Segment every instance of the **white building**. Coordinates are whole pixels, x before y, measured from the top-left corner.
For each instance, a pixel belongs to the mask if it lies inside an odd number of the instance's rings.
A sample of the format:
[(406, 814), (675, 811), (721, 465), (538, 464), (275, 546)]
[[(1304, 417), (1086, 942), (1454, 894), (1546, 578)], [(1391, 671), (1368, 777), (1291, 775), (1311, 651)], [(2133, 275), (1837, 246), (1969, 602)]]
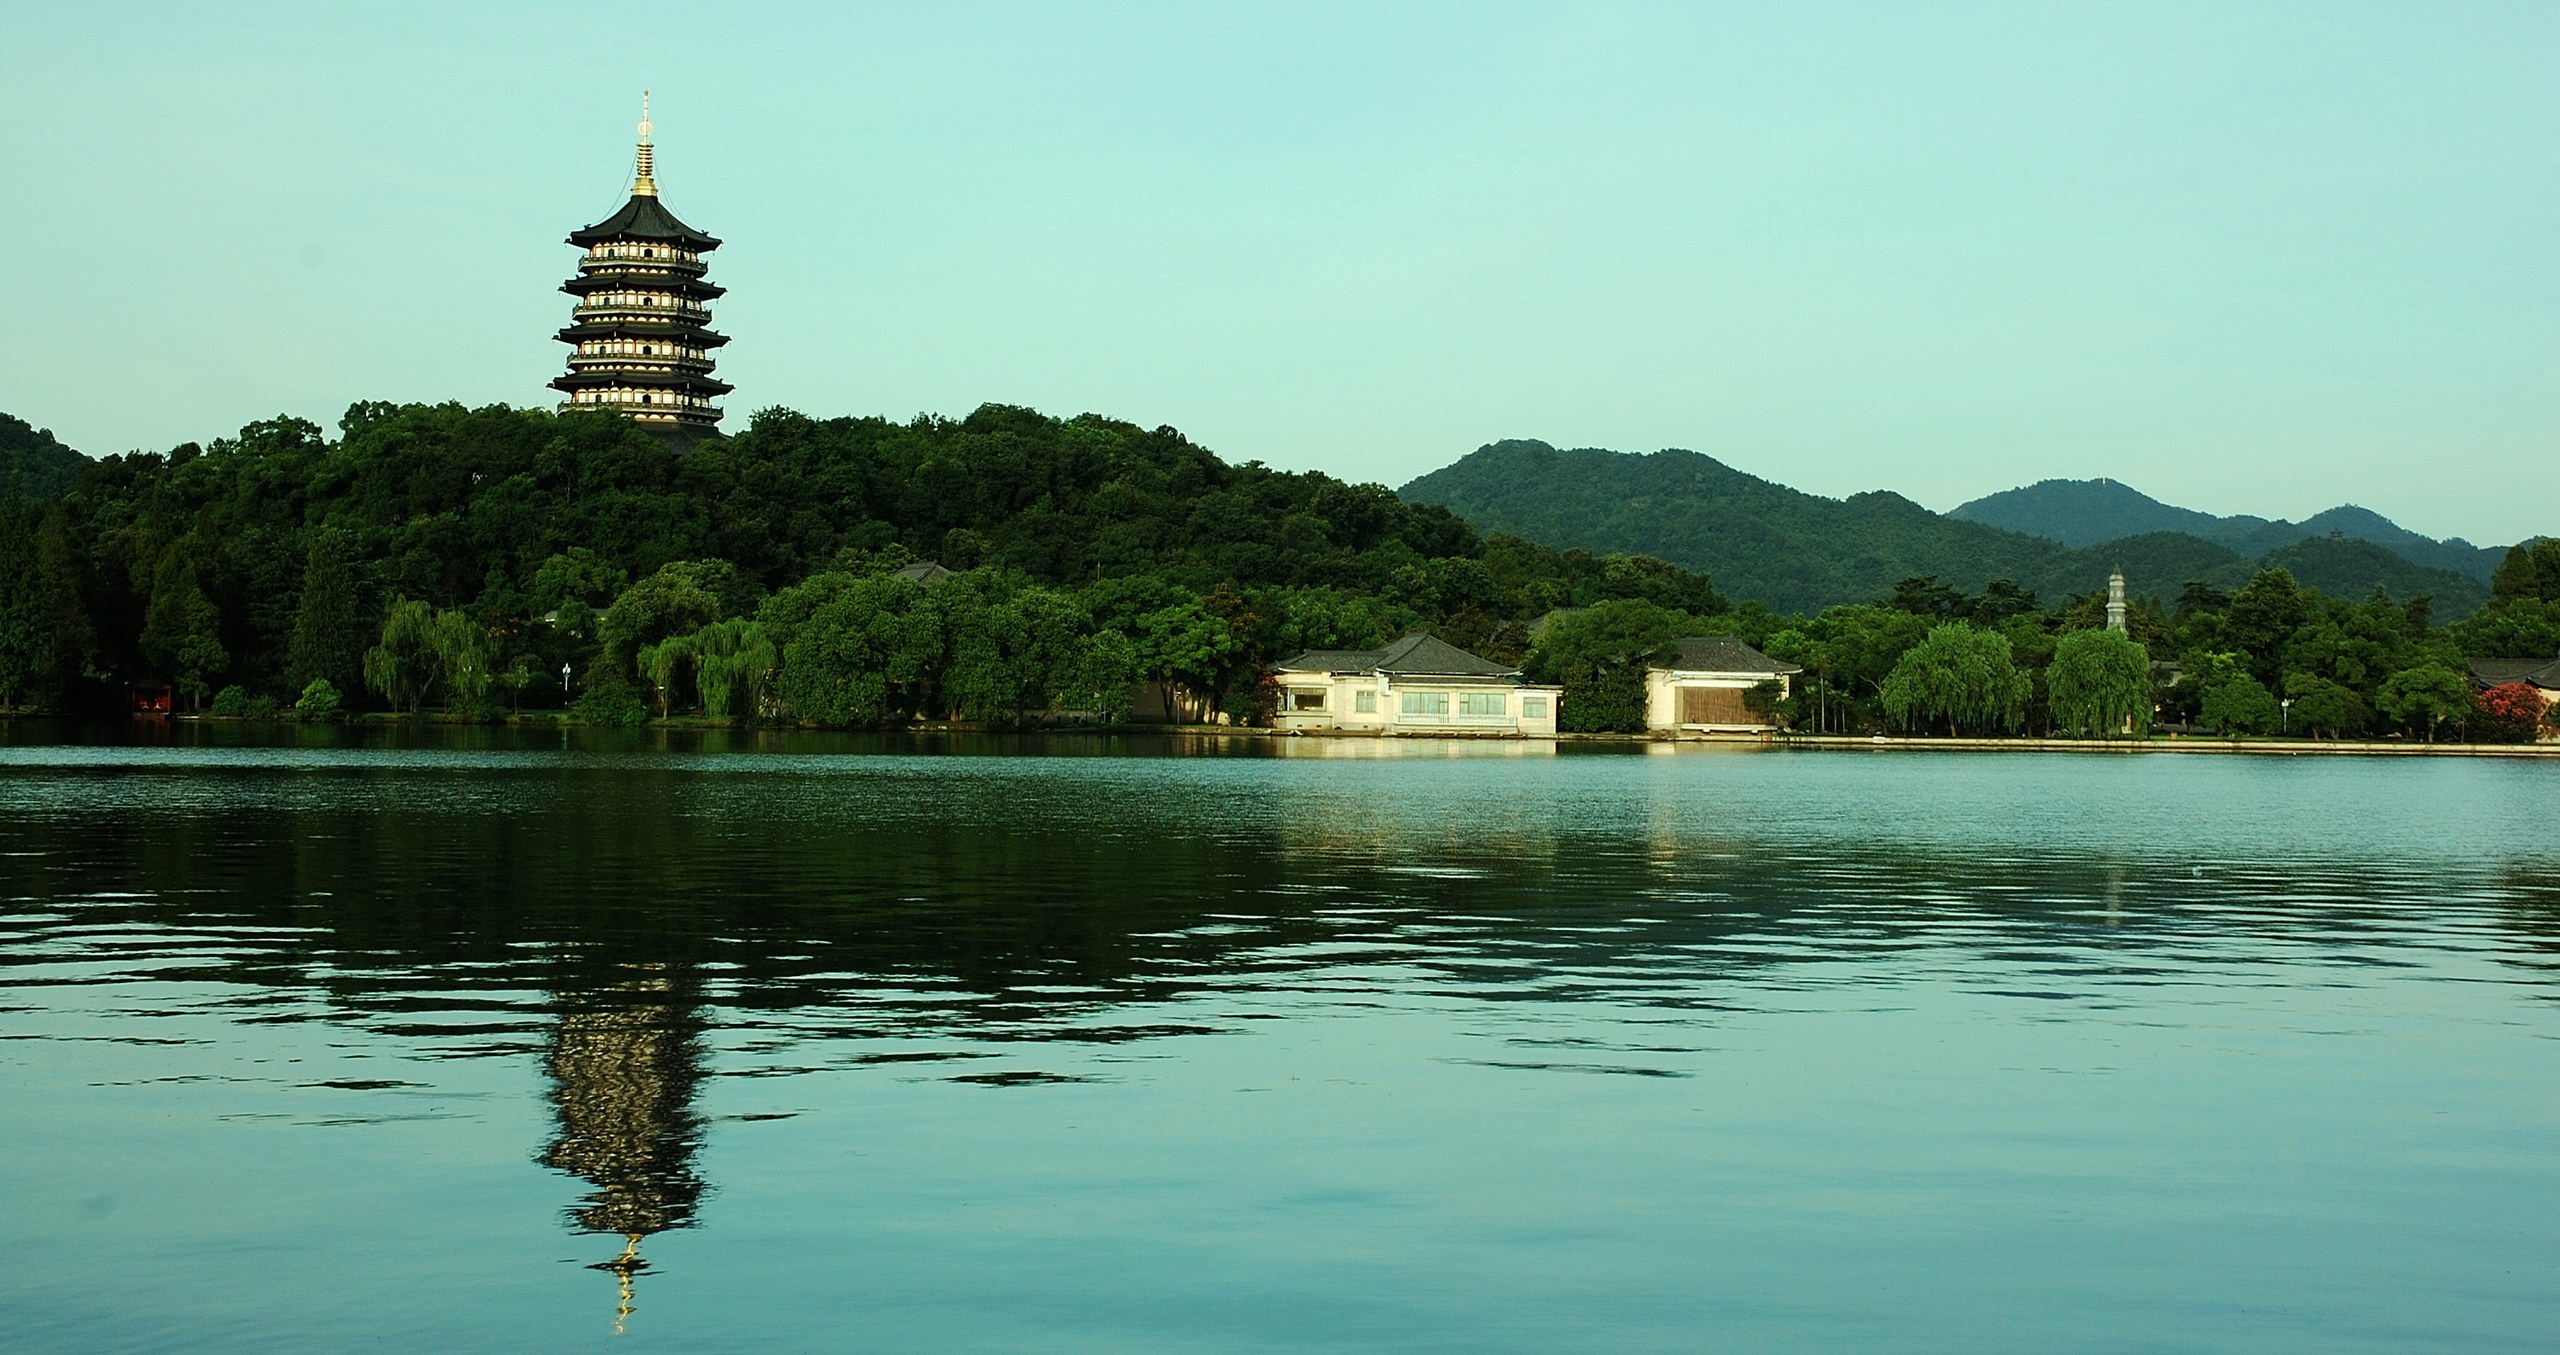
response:
[(1519, 671), (1472, 655), (1426, 634), (1416, 632), (1382, 649), (1357, 651), (1308, 651), (1274, 666), (1274, 682), (1282, 690), (1274, 724), (1278, 729), (1415, 734), (1555, 734), (1560, 689), (1522, 682)]
[(1775, 681), (1780, 698), (1791, 693), (1791, 677), (1802, 669), (1778, 662), (1737, 638), (1717, 636), (1685, 638), (1675, 641), (1675, 653), (1669, 663), (1649, 667), (1646, 676), (1647, 728), (1667, 732), (1763, 732), (1773, 727), (1766, 716), (1753, 712), (1744, 694), (1760, 684)]

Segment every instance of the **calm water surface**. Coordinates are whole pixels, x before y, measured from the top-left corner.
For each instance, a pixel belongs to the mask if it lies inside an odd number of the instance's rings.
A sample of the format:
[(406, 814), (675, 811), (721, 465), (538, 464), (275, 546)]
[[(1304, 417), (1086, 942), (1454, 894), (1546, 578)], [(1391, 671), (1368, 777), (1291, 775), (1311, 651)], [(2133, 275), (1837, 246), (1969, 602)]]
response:
[(81, 744), (22, 727), (0, 736), (0, 1341), (8, 1351), (475, 1349), (1086, 1351), (2463, 1351), (2553, 1349), (2560, 1290), (2560, 764), (2473, 761), (1555, 750), (1514, 745), (656, 739), (176, 734)]

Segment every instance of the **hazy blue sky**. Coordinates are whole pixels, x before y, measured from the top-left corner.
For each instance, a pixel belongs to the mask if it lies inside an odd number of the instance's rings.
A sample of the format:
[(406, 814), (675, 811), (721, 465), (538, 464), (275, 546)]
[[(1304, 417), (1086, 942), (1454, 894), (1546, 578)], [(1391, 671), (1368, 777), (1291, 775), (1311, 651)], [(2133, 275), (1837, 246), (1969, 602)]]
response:
[(962, 412), (988, 400), (1176, 425), (1227, 456), (1398, 484), (1498, 437), (1642, 450), (1681, 445), (1820, 494), (1892, 487), (1936, 508), (2042, 477), (2110, 475), (2191, 507), (2293, 516), (2356, 500), (2421, 530), (2502, 543), (2560, 521), (2560, 4), (1460, 5), (93, 5), (0, 1), (9, 293), (0, 405), (94, 454), (206, 438), (282, 411), (329, 423), (354, 399), (548, 403), (572, 252), (559, 238), (623, 200), (639, 88), (654, 88), (665, 201), (728, 244), (714, 259), (732, 428), (771, 403), (819, 414)]

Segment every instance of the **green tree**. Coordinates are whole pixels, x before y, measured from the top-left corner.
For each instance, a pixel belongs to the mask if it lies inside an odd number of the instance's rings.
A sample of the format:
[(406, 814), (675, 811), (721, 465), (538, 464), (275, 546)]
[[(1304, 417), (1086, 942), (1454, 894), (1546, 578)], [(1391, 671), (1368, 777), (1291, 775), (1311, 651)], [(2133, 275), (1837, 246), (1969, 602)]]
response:
[(640, 650), (673, 636), (690, 634), (711, 623), (743, 614), (753, 606), (753, 590), (733, 564), (719, 560), (688, 560), (668, 564), (624, 591), (603, 616), (597, 633), (604, 650), (602, 661), (611, 675), (630, 676)]
[(433, 618), (429, 636), (438, 678), (443, 684), (449, 708), (474, 712), (481, 711), (493, 679), (494, 639), (483, 622), (459, 608), (439, 610)]
[(1668, 661), (1679, 638), (1700, 633), (1706, 624), (1700, 617), (1641, 599), (1612, 599), (1551, 619), (1535, 641), (1524, 669), (1531, 679), (1563, 688), (1557, 711), (1560, 728), (1575, 732), (1640, 732), (1646, 727), (1645, 676), (1649, 666)]
[(2279, 722), (2279, 710), (2275, 696), (2250, 673), (2239, 669), (2204, 687), (2200, 705), (2200, 720), (2210, 729), (2226, 735), (2255, 734), (2261, 735), (2274, 732)]
[(2289, 707), (2284, 724), (2294, 733), (2316, 737), (2339, 737), (2361, 733), (2370, 721), (2370, 711), (2360, 696), (2345, 685), (2306, 672), (2289, 673), (2284, 687)]
[(364, 681), (396, 711), (415, 714), (444, 664), (438, 651), (439, 631), (436, 609), (423, 600), (401, 598), (393, 601), (380, 627), (377, 644), (367, 651), (362, 662)]
[(2526, 542), (2510, 548), (2493, 574), (2491, 582), (2492, 600), (2499, 603), (2519, 601), (2560, 601), (2560, 560), (2560, 540), (2546, 539), (2540, 542)]
[(767, 624), (787, 635), (776, 689), (784, 702), (799, 719), (824, 725), (862, 725), (912, 717), (929, 698), (943, 647), (938, 615), (924, 605), (925, 585), (893, 576), (862, 578), (830, 574), (775, 596), (766, 608)]
[(28, 703), (45, 684), (50, 654), (50, 628), (38, 541), (38, 515), (20, 496), (14, 479), (0, 495), (0, 710)]
[(2116, 630), (2094, 629), (2068, 632), (2055, 641), (2052, 661), (2046, 668), (2048, 697), (2055, 729), (2075, 735), (2106, 737), (2148, 733), (2153, 704), (2149, 653), (2144, 647)]
[(697, 659), (696, 680), (707, 716), (730, 719), (752, 718), (761, 712), (764, 697), (771, 684), (778, 660), (777, 651), (761, 622), (737, 617), (708, 626), (691, 637)]
[(1965, 732), (2015, 732), (2022, 723), (2032, 684), (2028, 675), (2016, 666), (2008, 638), (1958, 621), (1932, 627), (1922, 641), (1899, 660), (1883, 682), (1878, 700), (1895, 724), (1907, 730), (1942, 722), (1950, 735)]
[(306, 685), (294, 704), (293, 710), (297, 718), (306, 722), (328, 722), (340, 718), (342, 713), (342, 698), (337, 689), (325, 678), (316, 678)]
[(2223, 621), (2224, 641), (2242, 653), (2253, 674), (2263, 681), (2274, 681), (2282, 670), (2285, 647), (2309, 614), (2310, 602), (2290, 571), (2278, 568), (2260, 571), (2234, 595)]
[(670, 637), (642, 648), (637, 656), (640, 673), (648, 680), (656, 694), (660, 717), (669, 718), (681, 682), (688, 680), (699, 659), (699, 649), (693, 634)]
[(591, 608), (607, 605), (626, 585), (622, 571), (583, 545), (549, 555), (533, 572), (528, 590), (528, 605), (538, 615), (553, 613), (572, 601)]
[(2473, 708), (2473, 690), (2466, 676), (2441, 663), (2429, 663), (2398, 671), (2383, 683), (2376, 703), (2384, 715), (2407, 728), (2422, 731), (2431, 744), (2442, 724), (2463, 719)]
[(204, 589), (193, 549), (183, 540), (166, 550), (154, 575), (140, 643), (146, 661), (171, 676), (173, 684), (199, 706), (210, 690), (210, 679), (227, 668), (230, 659), (220, 640), (220, 611)]
[(1062, 679), (1077, 658), (1078, 643), (1090, 620), (1082, 608), (1066, 596), (1037, 586), (976, 592), (956, 579), (933, 591), (938, 602), (968, 599), (966, 608), (944, 612), (943, 625), (948, 650), (940, 683), (940, 697), (956, 718), (978, 721), (1018, 721), (1032, 711), (1051, 707)]
[(98, 635), (88, 601), (89, 575), (86, 563), (71, 537), (69, 513), (58, 503), (46, 512), (37, 534), (36, 551), (46, 613), (47, 643), (44, 680), (47, 701), (57, 706), (68, 705), (80, 682), (95, 671), (98, 663)]
[(367, 628), (361, 617), (352, 557), (352, 546), (344, 532), (324, 527), (313, 533), (306, 559), (286, 663), (287, 682), (298, 691), (316, 679), (327, 678), (336, 690), (352, 689), (361, 678)]
[(1228, 624), (1195, 600), (1158, 609), (1138, 618), (1132, 635), (1144, 678), (1164, 682), (1189, 703), (1196, 717), (1219, 708), (1223, 681), (1246, 647)]
[(1881, 716), (1875, 704), (1884, 681), (1905, 653), (1920, 643), (1931, 623), (1918, 615), (1882, 605), (1866, 604), (1829, 608), (1817, 616), (1771, 633), (1762, 647), (1770, 656), (1805, 668), (1794, 700), (1799, 710), (1810, 708), (1817, 732), (1847, 732), (1874, 727)]
[(1059, 707), (1088, 712), (1101, 723), (1115, 724), (1125, 720), (1130, 712), (1133, 690), (1141, 679), (1141, 665), (1137, 648), (1127, 636), (1116, 630), (1098, 630), (1079, 639), (1072, 662), (1056, 680), (1054, 690)]

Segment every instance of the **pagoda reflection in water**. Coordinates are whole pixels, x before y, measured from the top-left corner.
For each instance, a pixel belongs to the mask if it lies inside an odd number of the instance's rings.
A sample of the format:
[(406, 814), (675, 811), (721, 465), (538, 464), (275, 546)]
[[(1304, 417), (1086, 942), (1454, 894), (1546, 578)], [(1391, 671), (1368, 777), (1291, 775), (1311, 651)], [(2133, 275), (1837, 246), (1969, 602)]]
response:
[(660, 964), (619, 965), (621, 981), (563, 994), (546, 1061), (558, 1131), (539, 1161), (582, 1178), (595, 1189), (565, 1212), (568, 1222), (581, 1233), (620, 1234), (626, 1241), (620, 1256), (592, 1267), (614, 1272), (621, 1286), (615, 1329), (620, 1332), (633, 1307), (634, 1279), (647, 1268), (639, 1253), (642, 1240), (660, 1231), (691, 1226), (706, 1186), (692, 1164), (701, 1142), (702, 1117), (692, 1107), (702, 1072), (702, 1033), (707, 1026), (690, 975), (683, 967)]

